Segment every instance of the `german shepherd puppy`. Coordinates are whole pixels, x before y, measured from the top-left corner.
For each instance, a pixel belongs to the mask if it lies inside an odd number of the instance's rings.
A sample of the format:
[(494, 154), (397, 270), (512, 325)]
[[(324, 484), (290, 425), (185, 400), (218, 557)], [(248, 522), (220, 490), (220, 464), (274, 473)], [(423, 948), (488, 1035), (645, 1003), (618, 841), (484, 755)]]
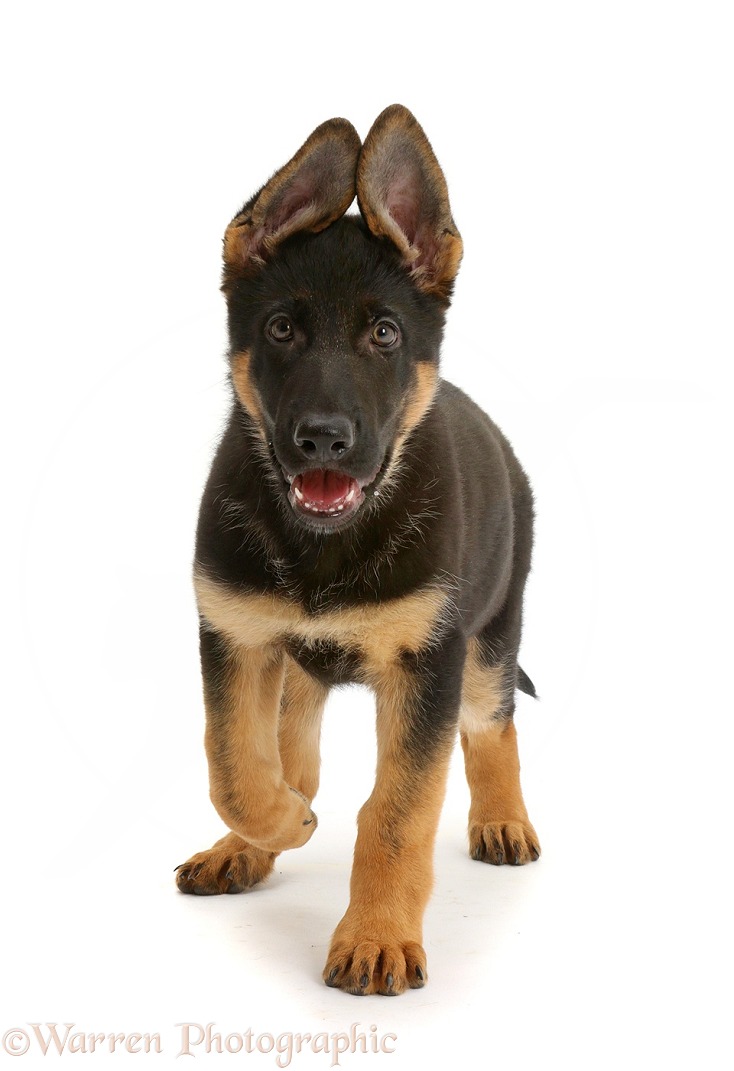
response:
[[(407, 109), (395, 104), (379, 115), (364, 144), (344, 118), (325, 122), (234, 218), (225, 233), (223, 289), (227, 299), (233, 408), (202, 498), (195, 559), (211, 800), (231, 832), (177, 869), (178, 889), (192, 894), (239, 893), (266, 879), (279, 852), (306, 844), (318, 825), (311, 804), (318, 788), (320, 723), (330, 687), (360, 681), (376, 692), (377, 771), (374, 790), (360, 812), (348, 910), (335, 930), (323, 976), (327, 984), (357, 994), (393, 995), (425, 985), (427, 974), (421, 924), (432, 884), (433, 848), (452, 748), (459, 730), (471, 794), (470, 856), (486, 863), (519, 865), (539, 858), (539, 844), (523, 803), (513, 711), (516, 688), (534, 695), (534, 686), (517, 664), (524, 588), (531, 558), (533, 507), (528, 481), (503, 434), (469, 398), (438, 376), (439, 353), (445, 316), (463, 250), (442, 172), (422, 128)], [(345, 215), (356, 194), (361, 215)]]

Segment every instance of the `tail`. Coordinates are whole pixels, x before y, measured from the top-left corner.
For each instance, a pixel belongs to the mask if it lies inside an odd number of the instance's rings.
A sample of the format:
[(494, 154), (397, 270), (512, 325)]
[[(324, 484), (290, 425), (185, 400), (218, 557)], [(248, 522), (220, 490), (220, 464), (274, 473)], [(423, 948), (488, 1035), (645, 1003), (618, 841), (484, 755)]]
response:
[(524, 693), (529, 695), (534, 698), (538, 698), (535, 687), (532, 681), (522, 668), (518, 664), (517, 669), (517, 688)]

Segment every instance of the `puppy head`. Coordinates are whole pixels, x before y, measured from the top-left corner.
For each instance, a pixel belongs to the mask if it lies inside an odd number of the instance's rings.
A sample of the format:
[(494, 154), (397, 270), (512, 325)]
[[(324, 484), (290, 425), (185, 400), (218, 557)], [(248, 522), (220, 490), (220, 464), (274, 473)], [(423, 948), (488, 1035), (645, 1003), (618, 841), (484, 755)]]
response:
[[(404, 444), (430, 407), (435, 392), (443, 321), (461, 256), (461, 240), (451, 217), (445, 180), (423, 131), (405, 107), (391, 106), (377, 119), (362, 148), (355, 130), (344, 119), (334, 119), (318, 127), (291, 161), (278, 171), (233, 220), (225, 233), (223, 289), (228, 300), (232, 381), (238, 404), (258, 435), (279, 485), (287, 517), (306, 531), (336, 532), (369, 515), (393, 484)], [(356, 193), (361, 216), (344, 216)]]

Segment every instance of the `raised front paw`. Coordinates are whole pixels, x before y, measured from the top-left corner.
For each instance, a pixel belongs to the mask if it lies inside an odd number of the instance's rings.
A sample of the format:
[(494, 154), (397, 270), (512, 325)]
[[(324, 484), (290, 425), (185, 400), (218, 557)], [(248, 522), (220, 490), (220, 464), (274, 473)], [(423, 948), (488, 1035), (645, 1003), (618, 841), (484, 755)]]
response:
[(508, 864), (513, 865), (522, 865), (538, 859), (540, 855), (540, 847), (537, 835), (528, 821), (495, 821), (484, 824), (474, 823), (469, 826), (470, 855), (473, 859), (496, 865)]
[(417, 942), (402, 942), (398, 939), (374, 939), (367, 936), (351, 942), (334, 944), (331, 948), (323, 974), (324, 980), (328, 986), (342, 989), (354, 995), (381, 994), (394, 997), (409, 988), (422, 988), (427, 979), (426, 958), (424, 950)]
[(258, 794), (235, 796), (230, 792), (224, 792), (218, 787), (212, 790), (211, 798), (218, 812), (227, 825), (248, 843), (265, 852), (279, 852), (303, 846), (310, 838), (317, 827), (317, 818), (308, 800), (300, 791), (282, 782), (277, 788)]
[(276, 853), (264, 851), (246, 843), (237, 834), (229, 833), (208, 850), (197, 853), (185, 863), (176, 868), (176, 885), (181, 892), (199, 895), (211, 895), (243, 892), (265, 879), (273, 869)]

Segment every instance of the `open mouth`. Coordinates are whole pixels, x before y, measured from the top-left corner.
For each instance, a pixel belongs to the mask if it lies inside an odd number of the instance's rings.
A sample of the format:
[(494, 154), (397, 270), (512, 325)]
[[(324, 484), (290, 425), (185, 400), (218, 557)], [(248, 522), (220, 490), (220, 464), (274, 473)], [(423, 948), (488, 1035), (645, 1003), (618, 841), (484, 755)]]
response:
[(340, 523), (353, 515), (365, 499), (364, 484), (345, 473), (326, 469), (313, 469), (294, 476), (287, 476), (290, 487), (288, 497), (292, 507), (301, 517), (313, 519), (331, 526)]

